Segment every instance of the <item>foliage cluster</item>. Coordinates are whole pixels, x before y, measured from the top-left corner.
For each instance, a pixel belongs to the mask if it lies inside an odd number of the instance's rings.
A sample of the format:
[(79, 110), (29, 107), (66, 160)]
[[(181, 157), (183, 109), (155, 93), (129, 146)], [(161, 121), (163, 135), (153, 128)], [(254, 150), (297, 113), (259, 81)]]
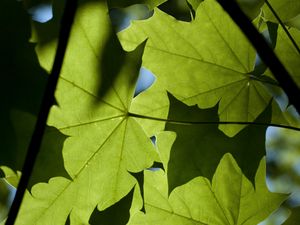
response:
[[(269, 69), (265, 66), (248, 40), (216, 0), (167, 1), (163, 0), (80, 0), (55, 94), (56, 102), (51, 109), (41, 148), (16, 223), (18, 225), (81, 225), (85, 224), (176, 225), (208, 224), (213, 225), (235, 224), (254, 225), (264, 220), (284, 202), (288, 195), (270, 192), (266, 184), (265, 135), (268, 125), (300, 130), (299, 116)], [(3, 177), (13, 186), (17, 186), (29, 141), (33, 131), (45, 85), (53, 63), (64, 5), (63, 1), (53, 0), (53, 18), (44, 24), (31, 20), (26, 10), (41, 1), (23, 1), (1, 0), (0, 9), (1, 95), (2, 105), (0, 113), (1, 123), (0, 163)], [(300, 52), (297, 46), (300, 42), (300, 0), (268, 0), (287, 30), (282, 27), (264, 0), (237, 0), (241, 7), (257, 28), (266, 38), (296, 83), (300, 83)], [(109, 12), (125, 13), (132, 4), (142, 4), (146, 12), (138, 20), (132, 21), (128, 28), (119, 32), (115, 20), (111, 21)], [(134, 97), (136, 84), (141, 66), (151, 71), (156, 79), (149, 89)], [(293, 224), (293, 216), (285, 224)]]

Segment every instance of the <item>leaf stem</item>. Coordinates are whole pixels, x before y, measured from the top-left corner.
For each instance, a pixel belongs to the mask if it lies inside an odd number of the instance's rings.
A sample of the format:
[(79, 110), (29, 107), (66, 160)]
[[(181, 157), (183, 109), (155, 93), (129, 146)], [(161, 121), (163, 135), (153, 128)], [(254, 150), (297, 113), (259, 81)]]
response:
[(215, 125), (213, 124), (218, 125), (222, 124), (227, 125), (249, 125), (266, 126), (270, 126), (274, 127), (290, 129), (291, 130), (300, 131), (300, 128), (295, 127), (286, 125), (283, 125), (271, 123), (249, 122), (235, 121), (200, 121), (176, 120), (160, 118), (148, 116), (132, 113), (129, 112), (128, 115), (129, 116), (142, 119), (154, 120), (156, 121), (165, 122), (182, 125)]
[(25, 192), (28, 185), (41, 144), (46, 125), (47, 120), (50, 109), (54, 102), (54, 94), (62, 66), (65, 53), (73, 22), (77, 6), (77, 0), (67, 0), (66, 3), (65, 8), (62, 19), (59, 37), (58, 45), (51, 73), (48, 79), (37, 120), (35, 126), (30, 142), (24, 164), (22, 170), (22, 175), (19, 182), (16, 194), (9, 212), (5, 225), (13, 225), (17, 217), (22, 201)]
[(240, 8), (237, 3), (233, 0), (217, 0), (219, 3), (239, 27), (254, 47), (264, 63), (267, 65), (287, 95), (291, 104), (293, 104), (298, 112), (300, 112), (300, 100), (299, 102), (300, 91), (296, 84), (293, 80), (290, 75), (286, 69), (282, 64), (271, 48), (249, 19)]
[(281, 86), (275, 81), (271, 80), (261, 79), (261, 77), (258, 77), (254, 75), (250, 74), (249, 73), (249, 77), (254, 80), (260, 81), (261, 83), (265, 83), (271, 85), (281, 88)]
[(293, 45), (296, 49), (299, 54), (300, 54), (300, 49), (296, 42), (293, 38), (290, 33), (286, 27), (283, 22), (278, 15), (271, 5), (268, 0), (265, 0), (265, 2), (268, 7), (278, 21), (281, 26), (292, 43)]

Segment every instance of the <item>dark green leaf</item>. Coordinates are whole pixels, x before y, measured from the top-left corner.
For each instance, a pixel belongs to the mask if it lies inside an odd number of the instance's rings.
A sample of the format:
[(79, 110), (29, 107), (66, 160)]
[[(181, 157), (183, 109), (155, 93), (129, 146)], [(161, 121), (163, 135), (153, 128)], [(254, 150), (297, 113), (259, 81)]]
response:
[(54, 127), (46, 127), (41, 148), (36, 161), (32, 175), (30, 179), (29, 185), (28, 189), (30, 190), (33, 185), (40, 182), (48, 182), (49, 179), (53, 177), (60, 176), (71, 179), (64, 167), (64, 163), (62, 153), (63, 146), (64, 142), (67, 137), (60, 132)]
[(93, 212), (89, 221), (90, 225), (126, 225), (128, 221), (130, 216), (129, 211), (131, 206), (133, 195), (134, 189), (132, 189), (126, 196), (116, 203), (103, 211), (98, 211), (96, 207), (94, 211), (95, 212)]
[(283, 224), (284, 225), (298, 225), (300, 220), (300, 207), (297, 207), (293, 209), (292, 208), (291, 213), (289, 217)]
[(158, 7), (165, 12), (179, 20), (186, 21), (190, 21), (192, 20), (191, 16), (192, 18), (191, 10), (186, 0), (168, 0)]
[[(1, 138), (0, 147), (0, 165), (9, 167), (15, 170), (21, 170), (29, 141), (34, 127), (36, 116), (38, 113), (41, 99), (47, 79), (47, 74), (43, 68), (39, 64), (38, 59), (34, 50), (35, 45), (29, 42), (31, 31), (29, 18), (21, 3), (16, 1), (2, 0), (0, 3), (0, 62), (1, 73), (0, 78), (0, 96), (1, 100), (0, 121), (0, 134)], [(23, 116), (33, 118), (28, 121), (24, 120)]]
[[(223, 132), (218, 129), (218, 106), (206, 109), (200, 109), (196, 106), (188, 106), (169, 95), (170, 105), (168, 120), (183, 121), (187, 121), (187, 123), (180, 123), (166, 122), (166, 130), (176, 132), (176, 139), (172, 146), (168, 168), (169, 193), (176, 187), (181, 185), (198, 176), (203, 176), (212, 179), (215, 170), (220, 160), (225, 153), (231, 153), (246, 176), (254, 183), (256, 169), (261, 159), (265, 154), (265, 133), (268, 126), (256, 125), (249, 125), (233, 137), (226, 136)], [(271, 104), (266, 109), (253, 123), (261, 122), (268, 123), (271, 118)], [(189, 122), (203, 122), (204, 124), (188, 124)], [(205, 124), (210, 122), (215, 124)]]

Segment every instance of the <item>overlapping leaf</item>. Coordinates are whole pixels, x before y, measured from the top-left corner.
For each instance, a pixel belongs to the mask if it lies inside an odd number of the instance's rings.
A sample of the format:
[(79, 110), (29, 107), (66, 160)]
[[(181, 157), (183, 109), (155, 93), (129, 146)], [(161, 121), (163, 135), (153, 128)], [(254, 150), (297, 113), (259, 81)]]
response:
[[(2, 72), (0, 78), (0, 82), (1, 86), (0, 90), (1, 102), (0, 120), (1, 128), (0, 134), (1, 138), (0, 147), (0, 165), (5, 177), (12, 185), (16, 186), (19, 178), (19, 171), (21, 171), (28, 146), (34, 127), (44, 89), (47, 79), (47, 73), (40, 65), (36, 54), (34, 50), (34, 43), (29, 42), (31, 32), (29, 16), (23, 8), (21, 3), (7, 0), (3, 0), (0, 4), (0, 31), (1, 29), (0, 46), (1, 58), (0, 63)], [(61, 154), (61, 147), (64, 140), (64, 136), (56, 130), (48, 127), (45, 135), (39, 157), (39, 161), (43, 166), (43, 172), (39, 169), (34, 171), (31, 181), (30, 186), (38, 182), (47, 181), (50, 177), (58, 175), (68, 177), (64, 169)], [(47, 160), (55, 163), (45, 163), (45, 159), (50, 152), (52, 160)]]
[[(104, 70), (102, 66), (102, 53), (107, 47), (108, 40), (112, 34), (109, 21), (107, 6), (100, 1), (92, 4), (86, 4), (79, 9), (73, 27), (56, 93), (57, 105), (52, 108), (48, 124), (55, 127), (61, 132), (68, 137), (65, 141), (63, 151), (64, 165), (71, 179), (59, 177), (52, 178), (47, 184), (43, 183), (35, 185), (32, 189), (32, 195), (27, 195), (18, 218), (17, 224), (57, 224), (64, 224), (69, 214), (71, 224), (88, 224), (89, 218), (97, 205), (99, 209), (103, 210), (121, 199), (132, 189), (136, 182), (129, 172), (138, 172), (152, 165), (156, 152), (152, 143), (136, 120), (128, 116), (128, 112), (134, 92), (135, 84), (140, 67), (143, 45), (132, 53), (124, 54), (120, 45), (114, 46), (112, 54), (118, 57), (123, 54), (123, 62), (117, 70), (119, 75), (114, 80), (112, 87), (104, 94), (99, 94), (99, 87), (103, 77), (108, 74), (101, 74)], [(52, 58), (53, 49), (44, 48), (39, 50), (39, 55), (42, 65), (48, 65)], [(106, 62), (112, 65), (103, 65), (111, 68), (115, 62)]]
[[(134, 189), (132, 189), (127, 196), (126, 196), (114, 205), (101, 212), (99, 212), (96, 208), (90, 218), (89, 223), (92, 225), (100, 225), (98, 224), (107, 225), (115, 224), (122, 225), (126, 225), (129, 220), (130, 215), (129, 215), (133, 197)], [(115, 215), (117, 214), (118, 216)]]
[[(44, 143), (52, 153), (50, 161), (45, 151), (41, 153), (35, 167), (36, 175), (32, 181), (33, 188), (26, 194), (16, 225), (50, 225), (99, 223), (105, 213), (111, 214), (112, 205), (121, 199), (120, 204), (125, 200), (125, 215), (121, 223), (126, 223), (131, 200), (123, 197), (136, 187), (134, 195), (139, 195), (138, 183), (132, 174), (140, 174), (146, 168), (150, 167), (157, 158), (157, 152), (148, 137), (163, 129), (165, 124), (157, 119), (145, 118), (145, 115), (166, 118), (169, 106), (166, 89), (189, 105), (197, 104), (202, 107), (213, 107), (219, 102), (219, 114), (222, 121), (256, 121), (257, 117), (264, 111), (272, 97), (260, 79), (251, 74), (254, 66), (255, 52), (230, 19), (213, 0), (207, 0), (200, 4), (195, 21), (189, 23), (179, 22), (156, 9), (153, 17), (147, 21), (137, 22), (121, 37), (126, 48), (131, 50), (137, 48), (133, 53), (123, 53), (109, 22), (108, 9), (104, 0), (95, 1), (82, 0), (74, 24), (56, 94), (58, 104), (52, 107), (48, 124), (55, 127), (49, 129)], [(232, 139), (225, 135), (214, 125), (212, 130), (201, 127), (212, 137), (201, 139), (201, 146), (209, 150), (207, 142), (218, 136), (218, 154), (211, 154), (212, 165), (203, 165), (208, 173), (193, 174), (179, 184), (188, 183), (175, 189), (168, 200), (166, 177), (146, 172), (145, 194), (146, 198), (146, 214), (135, 213), (141, 204), (141, 196), (135, 197), (130, 212), (133, 216), (129, 224), (254, 224), (262, 220), (284, 200), (285, 196), (269, 193), (265, 186), (264, 161), (256, 174), (255, 189), (243, 174), (231, 156), (227, 155), (223, 158), (212, 180), (212, 184), (205, 178), (195, 176), (202, 175), (211, 178), (218, 161), (227, 152), (231, 152), (247, 175), (249, 166), (252, 179), (261, 154), (261, 148), (264, 137), (264, 127), (258, 131), (259, 150), (250, 166), (245, 164), (245, 158), (251, 154), (242, 155), (242, 150), (237, 153), (235, 145), (245, 144), (245, 136), (255, 132), (242, 132)], [(157, 81), (150, 90), (141, 94), (132, 104), (132, 100), (144, 46), (136, 47), (149, 37), (144, 58), (146, 67), (150, 68), (158, 77)], [(192, 143), (186, 143), (191, 137), (181, 125), (174, 126), (167, 123), (166, 130), (175, 130), (178, 138), (172, 146), (176, 152), (184, 146), (194, 150), (197, 136), (192, 136)], [(37, 50), (40, 62), (48, 72), (51, 68), (57, 41), (52, 40), (46, 45), (38, 45)], [(168, 164), (169, 157), (167, 152), (174, 140), (174, 134), (160, 140), (159, 148), (166, 150), (159, 152), (163, 163)], [(170, 111), (171, 120), (181, 119), (180, 115), (172, 116), (175, 111), (199, 122), (198, 107), (191, 107), (196, 113), (187, 113), (179, 106)], [(220, 126), (228, 135), (235, 135), (244, 126)], [(218, 121), (217, 108), (207, 110), (205, 120)], [(130, 1), (124, 0), (119, 2), (111, 0), (108, 7), (126, 6)], [(165, 1), (150, 1), (135, 1), (153, 7)], [(193, 127), (193, 135), (204, 134), (203, 130)], [(170, 164), (179, 159), (172, 151)], [(166, 170), (174, 177), (175, 168), (170, 166)], [(25, 114), (20, 124), (31, 120)], [(251, 146), (248, 141), (244, 149), (248, 153)], [(135, 117), (144, 117), (142, 126)], [(220, 153), (221, 146), (224, 141), (226, 150)], [(263, 122), (268, 122), (267, 116), (263, 116)], [(181, 154), (188, 159), (191, 155)], [(63, 153), (60, 148), (64, 142)], [(64, 166), (60, 155), (63, 154)], [(96, 211), (106, 209), (103, 213)], [(175, 104), (171, 99), (171, 107)], [(54, 177), (49, 180), (50, 174)], [(153, 188), (154, 183), (159, 185)]]
[[(159, 84), (155, 81), (153, 85), (146, 91), (141, 93), (133, 99), (132, 103), (131, 112), (136, 113), (140, 115), (145, 115), (156, 118), (167, 118), (168, 114), (169, 102), (167, 95), (167, 91), (166, 93)], [(159, 131), (164, 130), (165, 124), (164, 122), (160, 121), (144, 119), (140, 119), (136, 118), (142, 125), (145, 131), (150, 136), (154, 135)], [(152, 100), (155, 99), (155, 101)]]
[(300, 30), (300, 14), (297, 15), (297, 16), (285, 23), (287, 25), (291, 27), (298, 28), (296, 29)]
[[(176, 132), (176, 139), (170, 143), (168, 140), (169, 138), (158, 136), (158, 148), (161, 149), (171, 144), (170, 158), (168, 164), (168, 173), (169, 193), (176, 187), (185, 183), (198, 176), (202, 176), (211, 179), (220, 160), (224, 154), (229, 152), (233, 155), (241, 169), (248, 179), (254, 183), (255, 174), (260, 161), (265, 154), (265, 133), (268, 126), (256, 125), (250, 125), (244, 129), (232, 138), (227, 136), (218, 129), (218, 106), (207, 109), (200, 109), (196, 106), (189, 107), (177, 100), (173, 97), (169, 95), (170, 103), (170, 108), (168, 117), (168, 121), (164, 130)], [(254, 121), (256, 123), (269, 121), (271, 117), (271, 108), (269, 105), (266, 110)], [(179, 123), (175, 123), (171, 121), (183, 121)]]
[(157, 6), (168, 0), (108, 0), (108, 6), (111, 8), (120, 7), (124, 7), (129, 6), (135, 4), (145, 4), (150, 8), (148, 9), (152, 9)]
[(200, 3), (204, 1), (202, 0), (187, 0), (187, 2), (191, 5), (192, 9), (196, 11)]
[[(257, 17), (260, 12), (261, 8), (264, 3), (264, 0), (237, 0), (237, 2), (242, 10), (245, 12), (248, 17), (252, 20)], [(198, 10), (197, 9), (199, 5), (203, 0), (188, 0), (188, 1), (192, 6), (194, 10)]]
[[(268, 1), (274, 10), (278, 15), (283, 22), (286, 22), (295, 17), (300, 13), (300, 2), (297, 0), (284, 0), (286, 1), (278, 0), (268, 0)], [(272, 12), (266, 4), (265, 4), (263, 8), (263, 17), (264, 17), (268, 20), (273, 22), (278, 23), (277, 19), (275, 17)]]
[[(275, 49), (275, 51), (277, 55), (285, 67), (291, 75), (294, 80), (298, 85), (300, 88), (300, 69), (299, 65), (300, 61), (300, 54), (295, 47), (281, 26), (278, 27), (277, 37), (277, 41)], [(300, 46), (300, 32), (299, 30), (294, 28), (290, 28), (288, 31), (291, 35), (295, 41), (298, 46)]]
[(299, 223), (300, 217), (300, 209), (299, 207), (295, 207), (297, 208), (294, 208), (291, 210), (289, 218), (282, 224), (284, 225), (297, 225)]
[(163, 11), (179, 20), (184, 21), (190, 21), (194, 18), (193, 17), (194, 12), (191, 11), (192, 7), (191, 9), (192, 6), (190, 6), (189, 2), (180, 0), (168, 0), (159, 6), (158, 8)]
[[(35, 53), (33, 44), (29, 43), (30, 33), (30, 24), (28, 16), (20, 3), (5, 0), (0, 2), (0, 29), (1, 33), (0, 40), (0, 64), (2, 72), (0, 78), (0, 94), (1, 98), (0, 123), (1, 127), (0, 134), (1, 138), (0, 147), (0, 166), (8, 166), (15, 170), (21, 170), (28, 143), (33, 129), (27, 129), (28, 126), (34, 126), (35, 120), (22, 124), (18, 122), (19, 117), (14, 115), (18, 112), (26, 114), (37, 115), (45, 83), (47, 79), (47, 75), (44, 70), (40, 67)], [(23, 130), (21, 137), (16, 134), (18, 130)], [(11, 19), (11, 14), (17, 15)]]
[(261, 10), (262, 5), (264, 4), (264, 0), (250, 0), (252, 1), (246, 0), (237, 0), (238, 3), (241, 8), (251, 20), (252, 20), (258, 16)]
[[(189, 23), (178, 21), (157, 9), (151, 18), (145, 21), (134, 21), (129, 29), (118, 33), (124, 49), (130, 50), (147, 38), (148, 40), (144, 56), (144, 66), (152, 71), (157, 77), (157, 84), (160, 89), (166, 89), (180, 100), (190, 105), (198, 104), (201, 108), (213, 107), (219, 100), (219, 115), (221, 121), (254, 121), (267, 105), (272, 97), (261, 78), (250, 73), (254, 70), (255, 52), (245, 37), (229, 17), (214, 0), (206, 0), (198, 6), (196, 19)], [(148, 110), (138, 107), (137, 113), (143, 112), (149, 114), (160, 111), (162, 116), (166, 115), (167, 108), (165, 104)], [(240, 125), (224, 126), (220, 124), (220, 129), (230, 136), (234, 135), (244, 127)], [(161, 94), (160, 99), (165, 98), (165, 94)], [(145, 101), (141, 94), (141, 102)], [(137, 104), (141, 105), (136, 99)]]
[[(53, 14), (53, 18), (45, 23), (40, 23), (32, 20), (32, 25), (34, 29), (33, 31), (32, 40), (34, 41), (38, 41), (40, 45), (45, 45), (49, 44), (55, 40), (58, 36), (61, 23), (60, 23), (62, 16), (64, 8), (65, 2), (60, 0), (54, 0), (52, 1)], [(125, 7), (130, 6), (136, 4), (143, 4), (148, 10), (152, 10), (156, 6), (162, 4), (165, 0), (106, 0), (101, 1), (107, 3), (110, 9), (113, 8)], [(28, 7), (32, 7), (32, 6), (45, 4), (45, 0), (30, 0), (25, 3)], [(79, 8), (84, 4), (88, 4), (89, 2), (100, 1), (98, 0), (86, 0), (84, 1), (80, 1)], [(51, 3), (46, 0), (47, 4)]]
[(198, 177), (183, 185), (177, 188), (168, 196), (167, 182), (166, 175), (159, 171), (155, 172), (149, 171), (146, 172), (145, 191), (145, 200), (146, 214), (138, 212), (130, 220), (130, 225), (154, 225), (158, 224), (163, 225), (195, 225), (206, 224), (210, 225), (239, 224), (250, 225), (257, 224), (264, 219), (280, 205), (285, 200), (287, 196), (282, 194), (275, 194), (268, 191), (265, 182), (265, 160), (262, 160), (257, 171), (255, 179), (255, 189), (248, 179), (244, 176), (233, 158), (230, 154), (226, 154), (222, 159), (214, 175), (212, 182), (202, 177)]

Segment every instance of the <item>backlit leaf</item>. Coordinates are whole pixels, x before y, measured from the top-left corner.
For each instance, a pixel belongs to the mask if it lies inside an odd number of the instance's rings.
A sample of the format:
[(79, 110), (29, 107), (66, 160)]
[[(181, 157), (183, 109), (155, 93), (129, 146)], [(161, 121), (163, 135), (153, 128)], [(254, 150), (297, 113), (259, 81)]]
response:
[[(64, 224), (69, 214), (71, 224), (88, 224), (89, 218), (97, 205), (99, 210), (103, 210), (121, 199), (136, 185), (136, 180), (129, 172), (138, 172), (151, 166), (156, 155), (155, 148), (137, 121), (128, 115), (134, 92), (135, 84), (140, 67), (143, 45), (133, 52), (125, 54), (124, 64), (119, 68), (119, 73), (112, 86), (104, 96), (100, 97), (98, 89), (103, 75), (98, 73), (101, 65), (101, 52), (106, 46), (106, 39), (110, 37), (111, 33), (107, 7), (101, 1), (81, 6), (76, 16), (66, 54), (56, 93), (57, 105), (53, 106), (48, 120), (48, 124), (55, 127), (67, 137), (64, 143), (63, 151), (64, 165), (71, 179), (56, 177), (50, 179), (48, 183), (41, 183), (34, 186), (31, 192), (33, 196), (27, 195), (18, 218), (17, 224), (32, 224), (36, 225), (57, 224)], [(44, 48), (39, 55), (42, 64), (48, 66), (52, 56), (53, 49)], [(123, 49), (114, 47), (113, 54), (123, 54)], [(35, 212), (28, 214), (28, 210)]]
[(255, 188), (251, 183), (242, 173), (234, 159), (230, 154), (226, 154), (222, 159), (214, 175), (212, 182), (205, 178), (201, 177), (197, 177), (186, 184), (174, 189), (168, 198), (167, 180), (166, 175), (161, 171), (153, 172), (149, 171), (146, 173), (145, 190), (145, 198), (146, 214), (137, 212), (130, 220), (130, 225), (154, 225), (158, 224), (163, 225), (198, 225), (202, 224), (217, 225), (222, 225), (226, 224), (231, 225), (250, 225), (257, 224), (264, 219), (271, 213), (285, 200), (287, 196), (283, 194), (270, 193), (265, 184), (265, 159), (262, 160), (257, 171), (255, 179)]
[[(297, 16), (300, 12), (300, 1), (296, 0), (284, 0), (286, 1), (278, 0), (268, 0), (268, 1), (274, 10), (278, 15), (283, 22), (286, 22), (291, 19)], [(271, 11), (266, 4), (265, 4), (263, 8), (263, 15), (267, 20), (277, 23), (279, 22), (277, 20)]]
[[(279, 26), (278, 29), (277, 43), (275, 48), (275, 52), (294, 80), (298, 85), (300, 88), (300, 69), (299, 65), (300, 61), (300, 54), (295, 47), (285, 32), (282, 27)], [(299, 29), (291, 28), (288, 30), (298, 46), (299, 48), (300, 44), (300, 33)]]
[[(157, 77), (157, 84), (161, 90), (166, 89), (177, 98), (189, 105), (197, 104), (201, 108), (207, 108), (215, 105), (219, 101), (219, 111), (220, 121), (254, 121), (267, 106), (272, 96), (266, 88), (263, 79), (250, 73), (254, 70), (255, 56), (255, 51), (235, 24), (214, 0), (206, 0), (198, 6), (196, 19), (190, 23), (178, 21), (157, 9), (152, 17), (144, 21), (134, 21), (129, 28), (119, 33), (119, 37), (125, 49), (130, 50), (147, 38), (148, 38), (144, 55), (144, 66), (153, 72)], [(245, 126), (237, 125), (228, 126), (220, 125), (220, 129), (228, 135), (233, 136)], [(157, 107), (148, 108), (147, 114), (163, 109), (167, 111), (168, 105), (161, 105)], [(165, 97), (163, 91), (159, 99)]]

